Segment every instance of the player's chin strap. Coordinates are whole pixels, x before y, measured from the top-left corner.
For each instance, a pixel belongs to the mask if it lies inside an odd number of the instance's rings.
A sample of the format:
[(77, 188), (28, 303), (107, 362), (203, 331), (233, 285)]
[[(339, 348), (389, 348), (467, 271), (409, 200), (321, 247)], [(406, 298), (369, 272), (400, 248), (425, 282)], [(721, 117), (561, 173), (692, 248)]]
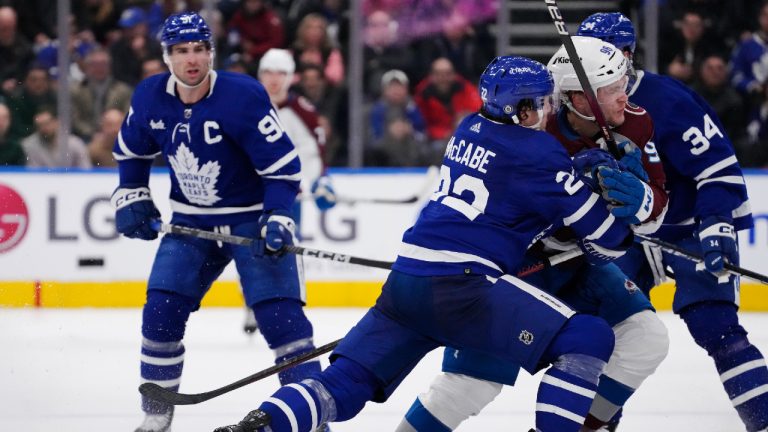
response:
[(544, 108), (540, 108), (536, 110), (538, 114), (538, 120), (535, 124), (527, 126), (521, 124), (518, 115), (511, 116), (511, 118), (515, 124), (524, 127), (536, 130), (542, 130), (542, 126), (544, 121)]
[(565, 106), (572, 112), (579, 117), (587, 121), (591, 121), (595, 122), (597, 117), (593, 116), (588, 116), (581, 113), (575, 108), (570, 100), (567, 96), (561, 98), (562, 101)]

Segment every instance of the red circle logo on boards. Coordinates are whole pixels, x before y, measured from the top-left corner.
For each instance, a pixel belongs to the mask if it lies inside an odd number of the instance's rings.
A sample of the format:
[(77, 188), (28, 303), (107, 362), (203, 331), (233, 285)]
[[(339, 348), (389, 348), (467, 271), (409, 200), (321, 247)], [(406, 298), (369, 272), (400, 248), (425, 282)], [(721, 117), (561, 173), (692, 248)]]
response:
[(21, 242), (27, 230), (29, 223), (29, 213), (26, 204), (20, 195), (14, 190), (8, 186), (0, 184), (0, 254), (8, 251)]

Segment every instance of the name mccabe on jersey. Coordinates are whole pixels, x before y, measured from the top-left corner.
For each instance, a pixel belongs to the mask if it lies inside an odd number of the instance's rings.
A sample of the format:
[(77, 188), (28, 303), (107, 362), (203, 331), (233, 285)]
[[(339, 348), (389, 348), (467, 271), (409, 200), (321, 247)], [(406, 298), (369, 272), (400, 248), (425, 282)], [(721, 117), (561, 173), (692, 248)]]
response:
[(448, 143), (444, 156), (448, 159), (464, 165), (470, 168), (475, 169), (482, 173), (487, 173), (486, 167), (492, 158), (496, 156), (495, 152), (486, 149), (479, 145), (475, 145), (471, 142), (467, 143), (463, 138), (456, 144), (456, 139), (453, 135)]

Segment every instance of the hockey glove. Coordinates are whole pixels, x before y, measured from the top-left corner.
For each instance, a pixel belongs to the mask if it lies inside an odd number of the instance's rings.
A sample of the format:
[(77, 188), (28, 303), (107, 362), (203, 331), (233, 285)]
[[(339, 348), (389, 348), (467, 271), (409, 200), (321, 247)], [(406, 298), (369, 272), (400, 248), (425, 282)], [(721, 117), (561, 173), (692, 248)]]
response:
[(731, 218), (724, 216), (710, 216), (701, 221), (698, 234), (701, 244), (702, 251), (704, 255), (704, 263), (707, 270), (718, 276), (722, 276), (725, 262), (735, 262), (738, 250), (737, 248), (736, 235)]
[(619, 166), (615, 159), (607, 151), (597, 148), (592, 148), (581, 151), (573, 156), (572, 161), (577, 177), (588, 185), (592, 191), (601, 194), (597, 176), (597, 171), (599, 167), (603, 166), (619, 170)]
[(631, 144), (626, 142), (622, 143), (625, 154), (620, 160), (619, 163), (627, 170), (643, 181), (647, 183), (649, 179), (648, 175), (644, 168), (642, 160), (642, 151)]
[(597, 174), (600, 185), (604, 192), (603, 196), (612, 203), (609, 207), (611, 213), (618, 219), (628, 224), (637, 224), (646, 220), (651, 214), (653, 207), (653, 191), (649, 185), (639, 179), (631, 172), (618, 170), (606, 167), (600, 167)]
[(321, 176), (312, 183), (311, 192), (315, 200), (317, 206), (321, 211), (325, 211), (335, 206), (337, 199), (335, 192), (332, 186), (331, 179), (327, 176)]
[[(272, 212), (263, 214), (259, 219), (259, 231), (264, 243), (262, 250), (266, 249), (266, 253), (277, 256), (282, 255), (285, 246), (294, 244), (295, 222), (287, 211), (283, 210), (273, 210)], [(260, 256), (256, 251), (258, 239), (252, 245), (252, 251), (256, 256)]]
[(118, 232), (129, 238), (137, 238), (145, 240), (152, 240), (158, 237), (158, 232), (151, 228), (150, 223), (154, 220), (159, 220), (161, 215), (155, 206), (152, 200), (149, 188), (142, 185), (134, 185), (129, 184), (119, 186), (112, 195), (111, 202), (116, 211), (116, 228)]

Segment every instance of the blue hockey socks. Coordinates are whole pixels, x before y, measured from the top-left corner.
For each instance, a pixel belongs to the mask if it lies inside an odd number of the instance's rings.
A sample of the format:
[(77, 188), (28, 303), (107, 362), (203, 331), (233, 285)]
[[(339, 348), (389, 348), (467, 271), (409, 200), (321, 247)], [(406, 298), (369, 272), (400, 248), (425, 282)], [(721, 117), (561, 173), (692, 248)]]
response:
[(424, 407), (420, 400), (417, 398), (407, 412), (405, 416), (405, 420), (414, 430), (421, 432), (450, 432), (451, 429), (438, 420), (426, 407)]
[(714, 361), (725, 390), (749, 432), (760, 431), (768, 428), (768, 369), (764, 358), (760, 351), (749, 342), (746, 331), (739, 325), (736, 306), (730, 303), (720, 302), (710, 302), (691, 306), (681, 311), (680, 315), (684, 320), (696, 342), (707, 351)]
[(313, 431), (321, 424), (333, 421), (345, 421), (355, 416), (373, 396), (379, 384), (375, 377), (359, 364), (340, 356), (332, 365), (315, 378), (306, 379), (299, 383), (285, 385), (260, 405), (259, 409), (269, 414), (271, 418), (270, 428), (275, 431), (297, 431), (306, 432)]
[[(196, 302), (187, 297), (168, 292), (156, 290), (150, 290), (147, 294), (147, 301), (143, 310), (142, 332), (143, 336), (141, 351), (141, 374), (142, 382), (151, 382), (174, 391), (178, 390), (182, 373), (185, 349), (182, 341), (187, 319), (196, 306)], [(173, 406), (144, 397), (142, 397), (142, 410), (151, 414), (162, 414), (171, 410)]]
[[(259, 329), (266, 340), (270, 348), (275, 352), (276, 364), (315, 349), (313, 341), (313, 328), (303, 311), (302, 303), (294, 299), (274, 299), (253, 305), (254, 314), (259, 325)], [(316, 373), (320, 372), (321, 368), (318, 360), (303, 363), (283, 371), (278, 374), (281, 384), (295, 383)]]
[(553, 359), (553, 365), (545, 374), (538, 389), (536, 412), (536, 427), (539, 432), (578, 432), (584, 422), (596, 392), (598, 379), (610, 356), (614, 346), (614, 337), (613, 332), (606, 322), (599, 318), (586, 315), (575, 315), (566, 324), (547, 349), (542, 360)]

